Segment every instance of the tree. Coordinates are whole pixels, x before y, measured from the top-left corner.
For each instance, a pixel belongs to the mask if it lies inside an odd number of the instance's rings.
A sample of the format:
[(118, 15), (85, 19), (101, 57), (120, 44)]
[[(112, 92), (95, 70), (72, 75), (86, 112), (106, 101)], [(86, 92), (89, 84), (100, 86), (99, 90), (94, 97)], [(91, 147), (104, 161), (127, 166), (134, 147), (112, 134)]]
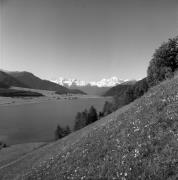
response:
[(104, 117), (104, 113), (100, 111), (98, 117), (99, 119), (103, 117)]
[(7, 144), (3, 142), (0, 141), (0, 149), (8, 147), (7, 146)]
[(96, 109), (92, 106), (91, 106), (89, 110), (87, 121), (87, 125), (92, 123), (98, 120), (98, 117)]
[(74, 131), (79, 130), (81, 127), (81, 112), (78, 112), (75, 118)]
[(104, 103), (102, 114), (103, 112), (103, 116), (105, 116), (113, 112), (114, 110), (114, 106), (111, 102), (105, 101), (105, 105)]
[(143, 78), (143, 79), (139, 81), (135, 84), (133, 86), (133, 98), (134, 100), (140, 97), (146, 92), (147, 92), (149, 87), (148, 88), (148, 83), (146, 78)]
[(81, 117), (82, 121), (82, 125), (83, 127), (87, 125), (88, 117), (88, 111), (86, 109), (82, 112)]
[(170, 78), (174, 76), (174, 72), (178, 69), (178, 36), (175, 38), (171, 39), (170, 38), (168, 42), (162, 44), (155, 52), (147, 70), (147, 79), (149, 86), (153, 86), (166, 79)]
[(64, 136), (66, 136), (71, 133), (71, 130), (69, 126), (68, 125), (64, 128), (63, 132), (64, 130)]
[(98, 121), (98, 117), (96, 109), (92, 106), (91, 106), (89, 110), (89, 113), (86, 109), (82, 112), (78, 112), (75, 118), (74, 131), (78, 130), (96, 121), (97, 119)]
[(82, 111), (84, 112), (78, 112), (75, 118), (74, 131), (78, 130), (86, 126), (87, 124), (88, 116), (88, 114), (87, 110)]
[(57, 125), (57, 127), (55, 131), (55, 139), (57, 140), (62, 138), (66, 136), (71, 133), (70, 127), (68, 126), (67, 126), (63, 128), (59, 125)]
[(134, 100), (134, 94), (133, 87), (131, 86), (129, 87), (124, 91), (122, 95), (117, 96), (117, 94), (114, 98), (114, 101), (115, 109), (120, 108), (123, 106), (128, 104)]
[(55, 137), (56, 141), (57, 139), (61, 139), (64, 135), (64, 132), (61, 126), (59, 125), (57, 125), (57, 127), (55, 131)]

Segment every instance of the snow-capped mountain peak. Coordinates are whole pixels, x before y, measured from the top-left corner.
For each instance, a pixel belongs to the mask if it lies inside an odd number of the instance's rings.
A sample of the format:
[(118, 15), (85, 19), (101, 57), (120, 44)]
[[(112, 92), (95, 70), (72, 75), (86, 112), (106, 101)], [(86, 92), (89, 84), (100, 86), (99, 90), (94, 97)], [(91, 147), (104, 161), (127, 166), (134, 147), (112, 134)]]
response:
[(66, 87), (77, 86), (88, 86), (86, 85), (90, 86), (105, 87), (112, 87), (118, 84), (124, 83), (125, 82), (129, 80), (122, 80), (115, 76), (114, 77), (108, 78), (104, 78), (98, 81), (86, 82), (82, 80), (80, 80), (73, 78), (69, 78), (69, 79), (61, 77), (57, 79), (51, 80), (51, 81)]
[(66, 86), (70, 86), (68, 87), (73, 86), (85, 86), (86, 84), (86, 82), (84, 81), (78, 80), (74, 78), (69, 78), (69, 79), (61, 77), (60, 78), (53, 80), (51, 80), (51, 81), (56, 83), (60, 85)]
[(112, 78), (107, 78), (109, 79), (104, 78), (99, 81), (94, 82), (90, 82), (90, 83), (92, 86), (105, 87), (111, 87), (124, 82), (124, 80), (121, 80), (116, 77), (110, 77)]

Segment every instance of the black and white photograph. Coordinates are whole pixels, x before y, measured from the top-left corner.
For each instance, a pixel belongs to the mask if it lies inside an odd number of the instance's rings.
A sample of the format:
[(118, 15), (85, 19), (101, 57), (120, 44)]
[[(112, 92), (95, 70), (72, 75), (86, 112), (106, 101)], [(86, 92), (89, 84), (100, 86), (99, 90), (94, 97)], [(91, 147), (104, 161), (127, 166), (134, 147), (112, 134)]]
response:
[(0, 180), (178, 180), (178, 0), (0, 0)]

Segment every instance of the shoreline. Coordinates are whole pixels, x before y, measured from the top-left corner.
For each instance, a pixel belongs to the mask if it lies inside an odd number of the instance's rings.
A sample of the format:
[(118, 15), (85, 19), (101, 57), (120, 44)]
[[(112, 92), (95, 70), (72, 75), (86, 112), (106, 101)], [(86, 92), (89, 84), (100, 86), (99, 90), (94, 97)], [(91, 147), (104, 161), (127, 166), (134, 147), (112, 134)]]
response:
[(29, 104), (34, 104), (45, 103), (51, 101), (73, 101), (79, 99), (88, 99), (105, 98), (110, 98), (108, 97), (97, 96), (91, 95), (69, 95), (71, 96), (65, 95), (52, 95), (54, 96), (50, 96), (34, 97), (12, 97), (0, 97), (0, 107), (4, 107), (13, 106)]

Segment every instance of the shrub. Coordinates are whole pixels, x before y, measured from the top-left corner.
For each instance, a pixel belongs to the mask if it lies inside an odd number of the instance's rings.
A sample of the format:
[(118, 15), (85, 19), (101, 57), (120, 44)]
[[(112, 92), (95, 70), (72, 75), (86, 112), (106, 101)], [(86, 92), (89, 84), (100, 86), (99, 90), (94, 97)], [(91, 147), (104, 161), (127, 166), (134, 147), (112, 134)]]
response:
[(0, 149), (5, 148), (7, 147), (6, 143), (2, 142), (0, 142)]
[(88, 114), (87, 110), (82, 111), (84, 112), (78, 112), (75, 118), (74, 131), (78, 130), (86, 126), (87, 124), (88, 116)]
[(166, 79), (173, 77), (174, 73), (178, 68), (178, 36), (175, 38), (171, 39), (170, 38), (168, 42), (162, 44), (155, 52), (151, 61), (150, 62), (147, 72), (147, 78), (149, 86), (153, 86)]
[(89, 110), (87, 122), (87, 125), (92, 123), (98, 120), (98, 117), (96, 109), (92, 106), (91, 106)]
[(75, 118), (74, 131), (78, 130), (98, 120), (98, 115), (96, 110), (92, 105), (89, 110), (88, 112), (86, 109), (82, 112), (78, 112)]
[(133, 98), (134, 100), (142, 96), (143, 94), (144, 96), (144, 93), (148, 91), (149, 86), (148, 85), (147, 79), (145, 78), (143, 78), (143, 79), (139, 81), (135, 84), (133, 86)]

